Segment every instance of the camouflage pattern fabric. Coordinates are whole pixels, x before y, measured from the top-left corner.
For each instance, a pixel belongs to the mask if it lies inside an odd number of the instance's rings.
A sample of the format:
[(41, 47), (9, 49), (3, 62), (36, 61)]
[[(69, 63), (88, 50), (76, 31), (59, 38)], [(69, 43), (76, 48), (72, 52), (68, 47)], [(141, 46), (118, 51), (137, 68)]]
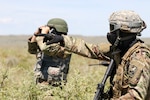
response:
[[(147, 27), (145, 26), (144, 22), (137, 13), (133, 11), (123, 10), (124, 11), (115, 12), (110, 16), (109, 21), (110, 24), (114, 24), (119, 25), (118, 28), (119, 29), (123, 31), (125, 31), (129, 33), (130, 34), (139, 33), (145, 28)], [(117, 30), (116, 28), (115, 30)]]
[(46, 43), (43, 43), (43, 37), (40, 36), (36, 38), (37, 42), (30, 42), (31, 38), (28, 39), (28, 52), (32, 54), (36, 54), (38, 52), (38, 48), (39, 49), (45, 53), (47, 55), (57, 57), (55, 56), (62, 58), (68, 57), (66, 56), (72, 53), (70, 53), (64, 50), (64, 48), (59, 45), (59, 43), (52, 44), (50, 45), (46, 45)]
[[(124, 99), (122, 100), (134, 99), (134, 98), (138, 100), (145, 100), (145, 98), (146, 94), (148, 96), (147, 92), (149, 91), (148, 89), (150, 77), (148, 77), (150, 73), (150, 66), (149, 68), (150, 61), (149, 56), (150, 52), (149, 48), (142, 43), (139, 42), (139, 43), (134, 44), (126, 53), (122, 58), (122, 62), (121, 64), (123, 72), (120, 71), (120, 70), (115, 74), (117, 74), (116, 76), (114, 80), (115, 84), (113, 88), (114, 88), (114, 97), (117, 98)], [(122, 81), (117, 78), (122, 76), (123, 73), (123, 77), (122, 83), (120, 86), (119, 81)], [(116, 95), (117, 93), (119, 94), (117, 95)], [(119, 93), (120, 92), (120, 95)]]
[[(128, 60), (126, 63), (125, 62), (122, 68), (123, 70), (123, 81), (121, 86), (118, 91), (122, 92), (121, 93), (119, 97), (113, 96), (112, 100), (145, 100), (146, 96), (150, 94), (147, 94), (150, 80), (150, 51), (148, 47), (139, 42), (137, 47), (142, 47), (138, 49), (136, 49), (129, 55)], [(104, 44), (97, 45), (89, 44), (84, 41), (80, 39), (67, 36), (62, 36), (64, 37), (65, 45), (65, 50), (67, 50), (83, 56), (95, 59), (104, 60), (109, 60), (110, 54), (110, 44), (108, 44), (102, 45)], [(127, 51), (126, 53), (129, 53), (130, 51), (129, 52)], [(149, 100), (150, 100), (150, 98), (146, 99)], [(115, 82), (117, 79), (113, 81)], [(118, 82), (114, 83), (117, 84), (117, 83)], [(138, 44), (133, 44), (136, 45)], [(118, 86), (120, 86), (119, 84)]]
[(68, 51), (70, 51), (83, 56), (86, 57), (92, 58), (94, 59), (105, 60), (109, 60), (111, 59), (107, 56), (111, 56), (110, 49), (110, 44), (106, 43), (101, 43), (100, 45), (96, 45), (88, 43), (87, 44), (84, 40), (77, 38), (70, 37), (68, 36), (64, 36), (65, 46), (64, 50), (65, 49)]
[(30, 42), (31, 38), (29, 38), (28, 45), (28, 52), (32, 54), (36, 54), (38, 49), (38, 47), (37, 42), (31, 42), (33, 43)]
[[(69, 70), (69, 66), (71, 57), (71, 53), (70, 53), (66, 51), (64, 51), (64, 50), (60, 45), (56, 43), (57, 44), (52, 44), (47, 46), (44, 42), (43, 44), (43, 37), (36, 37), (37, 42), (30, 42), (31, 38), (29, 38), (28, 45), (28, 49), (29, 53), (34, 54), (39, 54), (39, 56), (37, 55), (38, 60), (37, 61), (36, 65), (35, 66), (35, 74), (38, 74), (38, 78), (43, 79), (41, 80), (46, 81), (50, 83), (65, 81), (67, 80), (67, 75)], [(41, 72), (39, 77), (39, 71)]]
[(55, 83), (63, 81), (66, 82), (67, 80), (67, 75), (69, 70), (69, 66), (71, 57), (71, 54), (68, 54), (67, 57), (63, 58), (46, 55), (43, 56), (42, 63), (41, 67), (42, 77), (39, 77), (42, 79), (46, 81), (51, 84), (55, 84)]

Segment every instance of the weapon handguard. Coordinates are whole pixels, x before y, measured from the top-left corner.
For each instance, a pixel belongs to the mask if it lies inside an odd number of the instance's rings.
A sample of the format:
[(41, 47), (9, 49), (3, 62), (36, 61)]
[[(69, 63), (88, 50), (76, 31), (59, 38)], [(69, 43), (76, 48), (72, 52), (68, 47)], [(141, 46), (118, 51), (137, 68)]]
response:
[(108, 67), (107, 68), (107, 69), (103, 78), (102, 82), (98, 84), (96, 93), (94, 97), (94, 100), (103, 100), (104, 90), (105, 84), (107, 80), (108, 77), (111, 76), (112, 70), (113, 72), (114, 65), (114, 61), (112, 58), (111, 61)]

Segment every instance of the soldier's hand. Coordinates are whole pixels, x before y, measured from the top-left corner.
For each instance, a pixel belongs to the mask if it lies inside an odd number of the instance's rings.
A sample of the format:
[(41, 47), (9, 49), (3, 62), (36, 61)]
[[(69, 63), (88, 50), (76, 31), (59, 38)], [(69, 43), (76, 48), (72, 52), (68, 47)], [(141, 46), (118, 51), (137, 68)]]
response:
[(49, 33), (50, 27), (46, 26), (41, 26), (33, 33), (36, 34), (42, 34), (40, 33), (45, 34)]
[(42, 26), (41, 28), (40, 26), (41, 32), (41, 33), (45, 34), (44, 33), (46, 34), (49, 33), (50, 28), (47, 26)]
[(52, 34), (45, 34), (44, 36), (43, 43), (49, 41), (53, 39), (54, 35)]
[(46, 46), (47, 45), (55, 43), (60, 43), (58, 42), (63, 43), (64, 41), (64, 40), (63, 36), (59, 35), (51, 35), (51, 37), (48, 33), (46, 36), (46, 37), (49, 41), (46, 42)]

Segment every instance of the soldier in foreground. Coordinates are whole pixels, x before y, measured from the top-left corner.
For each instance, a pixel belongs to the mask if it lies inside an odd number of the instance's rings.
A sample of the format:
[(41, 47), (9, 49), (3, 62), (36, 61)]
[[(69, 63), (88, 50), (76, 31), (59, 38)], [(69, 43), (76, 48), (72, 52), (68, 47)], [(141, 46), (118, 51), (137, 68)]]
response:
[(59, 44), (59, 43), (52, 44), (48, 46), (47, 47), (45, 43), (42, 42), (44, 37), (40, 35), (38, 35), (42, 33), (42, 35), (50, 34), (55, 35), (53, 34), (60, 35), (67, 35), (68, 31), (68, 27), (66, 21), (60, 18), (53, 18), (48, 21), (47, 25), (39, 27), (38, 29), (30, 39), (29, 37), (28, 44), (28, 49), (29, 53), (34, 54), (36, 54), (37, 60), (37, 62), (35, 66), (35, 71), (36, 83), (39, 83), (50, 84), (54, 86), (59, 86), (62, 82), (65, 83), (67, 82), (67, 76), (69, 69), (69, 65), (71, 57), (71, 53), (69, 53), (63, 50)]
[(117, 100), (150, 100), (149, 95), (150, 95), (149, 91), (150, 77), (150, 49), (146, 46), (142, 40), (137, 38), (137, 36), (140, 36), (142, 31), (146, 28), (146, 26), (145, 22), (141, 19), (139, 15), (133, 11), (127, 10), (124, 11), (119, 11), (115, 12), (111, 15), (109, 19), (110, 31), (107, 35), (107, 38), (110, 43), (111, 44), (101, 44), (97, 45), (86, 43), (85, 41), (78, 38), (71, 37), (67, 36), (62, 36), (56, 35), (54, 36), (50, 35), (46, 35), (45, 38), (46, 39), (50, 41), (46, 42), (47, 46), (53, 43), (59, 43), (59, 42), (63, 43), (63, 48), (67, 51), (76, 53), (85, 57), (102, 60), (110, 61), (110, 59), (113, 59), (115, 63), (115, 68), (114, 66), (113, 72), (111, 76), (111, 85), (108, 98), (103, 97), (106, 99)]

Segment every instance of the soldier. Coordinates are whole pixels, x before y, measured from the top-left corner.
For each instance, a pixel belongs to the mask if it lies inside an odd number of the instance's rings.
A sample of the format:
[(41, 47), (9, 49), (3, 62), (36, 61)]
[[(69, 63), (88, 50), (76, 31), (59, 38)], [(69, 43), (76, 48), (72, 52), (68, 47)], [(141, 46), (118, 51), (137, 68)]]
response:
[(146, 26), (145, 22), (141, 19), (139, 15), (133, 11), (127, 10), (122, 10), (124, 11), (119, 11), (115, 12), (111, 15), (109, 19), (110, 31), (107, 35), (107, 38), (110, 43), (111, 44), (104, 44), (104, 43), (97, 45), (86, 43), (85, 41), (78, 38), (71, 37), (67, 36), (61, 36), (55, 35), (57, 36), (53, 37), (49, 35), (45, 36), (45, 38), (51, 40), (46, 44), (48, 45), (53, 43), (62, 42), (64, 43), (63, 46), (65, 50), (90, 58), (110, 61), (110, 59), (114, 59), (115, 63), (115, 70), (113, 70), (113, 74), (111, 78), (113, 79), (111, 83), (112, 94), (110, 97), (111, 100), (150, 100), (148, 90), (150, 79), (150, 49), (146, 46), (142, 40), (137, 38), (137, 36), (140, 36), (142, 31), (146, 28)]
[(44, 37), (40, 35), (42, 33), (43, 35), (48, 34), (56, 34), (61, 36), (62, 35), (67, 35), (68, 29), (68, 27), (66, 21), (60, 18), (53, 18), (48, 21), (47, 25), (39, 27), (38, 29), (30, 39), (29, 37), (28, 44), (28, 52), (32, 54), (36, 54), (37, 60), (37, 62), (35, 66), (35, 69), (36, 83), (43, 83), (50, 84), (54, 86), (58, 86), (63, 81), (65, 84), (67, 81), (67, 76), (69, 69), (69, 65), (71, 57), (71, 53), (69, 53), (63, 50), (59, 44), (60, 43), (56, 43), (48, 46), (47, 47), (45, 43), (43, 43), (43, 39)]

